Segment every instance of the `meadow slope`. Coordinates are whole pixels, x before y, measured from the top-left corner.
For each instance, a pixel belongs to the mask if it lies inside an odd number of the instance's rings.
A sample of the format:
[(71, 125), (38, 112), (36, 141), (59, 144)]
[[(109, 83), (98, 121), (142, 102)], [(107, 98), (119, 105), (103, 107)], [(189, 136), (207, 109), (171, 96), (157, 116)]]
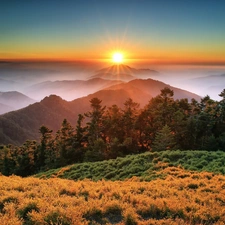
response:
[(89, 162), (74, 164), (63, 168), (55, 169), (50, 170), (36, 175), (38, 177), (44, 177), (48, 178), (52, 177), (56, 177), (75, 180), (82, 180), (87, 178), (96, 181), (103, 179), (108, 180), (124, 180), (130, 178), (134, 176), (140, 177), (141, 180), (145, 181), (149, 181), (157, 178), (158, 176), (156, 173), (162, 163), (167, 166), (180, 166), (187, 170), (196, 171), (205, 171), (212, 172), (220, 174), (225, 174), (225, 152), (219, 151), (211, 152), (213, 151), (196, 151), (188, 150), (190, 151), (172, 150), (171, 151), (165, 150), (167, 151), (151, 152), (147, 152), (142, 154), (134, 155), (129, 155), (125, 157), (119, 157), (115, 159), (108, 160), (96, 162)]
[(224, 224), (225, 218), (225, 176), (220, 174), (216, 175), (208, 172), (195, 172), (187, 171), (177, 167), (167, 167), (157, 172), (158, 177), (164, 177), (149, 182), (145, 182), (136, 177), (123, 181), (107, 181), (103, 180), (95, 182), (90, 180), (76, 181), (62, 179), (58, 178), (42, 179), (32, 177), (28, 178), (22, 178), (14, 176), (8, 177), (0, 176), (0, 217), (1, 225), (29, 225), (33, 224), (46, 225), (88, 225), (108, 224), (127, 225), (168, 224), (193, 225), (202, 224), (206, 225), (217, 224)]

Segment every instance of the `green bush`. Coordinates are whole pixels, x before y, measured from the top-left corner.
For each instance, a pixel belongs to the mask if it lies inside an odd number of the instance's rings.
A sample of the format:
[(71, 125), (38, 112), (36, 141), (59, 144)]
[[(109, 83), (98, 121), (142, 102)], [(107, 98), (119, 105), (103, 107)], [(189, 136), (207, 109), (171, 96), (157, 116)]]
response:
[(58, 193), (61, 195), (75, 196), (76, 196), (76, 192), (69, 191), (65, 189), (63, 189)]
[(188, 184), (187, 187), (190, 189), (197, 189), (198, 188), (198, 184), (196, 184), (190, 183), (192, 184)]
[(106, 209), (104, 213), (104, 216), (110, 224), (115, 224), (121, 222), (123, 218), (122, 213), (122, 208), (120, 206), (115, 204), (116, 205), (108, 206)]
[(138, 224), (135, 219), (132, 215), (128, 214), (126, 218), (125, 219), (125, 225), (137, 225)]
[(103, 219), (103, 214), (101, 210), (96, 208), (94, 208), (86, 212), (83, 216), (83, 218), (84, 218), (92, 223), (95, 222), (101, 224), (105, 224), (105, 221)]
[[(113, 180), (123, 180), (129, 178), (133, 176), (137, 176), (144, 180), (148, 181), (154, 179), (159, 178), (159, 175), (154, 173), (157, 170), (161, 170), (161, 167), (154, 167), (158, 162), (162, 162), (167, 163), (166, 166), (180, 166), (187, 170), (200, 171), (205, 171), (223, 174), (225, 174), (224, 164), (225, 160), (225, 152), (217, 151), (218, 152), (201, 151), (197, 151), (188, 150), (184, 151), (178, 150), (166, 150), (168, 151), (154, 152), (150, 152), (134, 155), (130, 155), (123, 158), (119, 157), (116, 159), (112, 159), (108, 161), (81, 163), (75, 164), (68, 170), (63, 174), (62, 178), (77, 180), (81, 180), (87, 178), (91, 179), (95, 181), (103, 179), (103, 178)], [(60, 169), (56, 169), (37, 175), (39, 177), (50, 177), (57, 174)], [(19, 191), (25, 191), (22, 187), (16, 188)]]
[(4, 204), (9, 203), (13, 203), (18, 204), (18, 199), (14, 197), (8, 197), (4, 199), (0, 202), (0, 212), (1, 214), (4, 210), (3, 211), (4, 207)]
[(18, 216), (24, 220), (23, 225), (33, 225), (34, 223), (29, 215), (30, 212), (34, 211), (39, 212), (40, 210), (37, 205), (36, 203), (29, 203), (28, 205), (23, 208), (22, 208), (18, 210), (17, 211)]
[(57, 224), (64, 225), (72, 225), (72, 223), (70, 219), (64, 215), (63, 216), (60, 212), (56, 211), (57, 212), (50, 212), (44, 219), (45, 222), (49, 225), (59, 225)]
[(173, 219), (179, 218), (181, 219), (185, 219), (185, 215), (182, 209), (178, 209), (177, 211), (174, 211), (170, 209), (167, 207), (160, 208), (157, 206), (153, 204), (148, 208), (148, 209), (140, 211), (139, 209), (138, 214), (145, 220), (151, 219), (155, 219), (157, 220), (170, 218)]

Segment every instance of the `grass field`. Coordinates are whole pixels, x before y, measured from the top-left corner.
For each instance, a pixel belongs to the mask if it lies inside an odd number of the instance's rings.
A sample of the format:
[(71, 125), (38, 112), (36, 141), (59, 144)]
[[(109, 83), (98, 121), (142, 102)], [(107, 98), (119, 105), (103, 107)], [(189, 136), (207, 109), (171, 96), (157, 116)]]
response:
[(185, 170), (197, 171), (201, 172), (202, 171), (212, 172), (221, 174), (225, 174), (225, 152), (219, 151), (214, 152), (206, 151), (185, 151), (175, 150), (173, 151), (150, 152), (136, 155), (130, 155), (123, 158), (119, 158), (112, 160), (97, 162), (75, 164), (64, 168), (50, 170), (46, 172), (38, 174), (37, 177), (56, 177), (75, 180), (82, 180), (87, 178), (95, 181), (103, 179), (108, 180), (124, 180), (128, 178), (135, 176), (140, 177), (144, 181), (149, 181), (154, 179), (159, 176), (156, 172), (158, 169), (160, 163), (165, 163), (169, 166), (182, 166)]
[(225, 152), (183, 151), (178, 150), (139, 154), (102, 162), (75, 164), (67, 167), (40, 173), (35, 177), (23, 178), (15, 176), (6, 177), (0, 175), (0, 225), (105, 225), (109, 224), (124, 225), (168, 225), (199, 225), (224, 224), (225, 218), (225, 177), (224, 172)]
[(149, 182), (141, 181), (136, 177), (123, 181), (107, 181), (103, 180), (95, 182), (90, 180), (76, 181), (62, 179), (58, 178), (42, 179), (30, 177), (31, 178), (22, 178), (14, 176), (8, 177), (0, 176), (0, 217), (1, 225), (29, 225), (33, 224), (44, 225), (85, 225), (110, 224), (125, 225), (170, 224), (203, 224), (207, 225), (216, 224), (224, 224), (225, 218), (225, 176), (223, 175), (206, 172), (199, 172), (187, 171), (177, 167), (168, 167), (155, 173), (164, 179), (158, 178)]

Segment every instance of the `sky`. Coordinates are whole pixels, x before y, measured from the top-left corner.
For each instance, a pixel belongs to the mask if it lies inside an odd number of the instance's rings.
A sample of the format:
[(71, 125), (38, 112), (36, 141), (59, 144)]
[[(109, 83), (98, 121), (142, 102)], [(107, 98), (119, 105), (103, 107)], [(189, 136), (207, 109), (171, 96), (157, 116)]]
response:
[(225, 65), (225, 0), (85, 0), (1, 0), (0, 11), (0, 60), (102, 60), (109, 59), (114, 51), (122, 51), (126, 60), (140, 60), (158, 63), (179, 64), (196, 64)]

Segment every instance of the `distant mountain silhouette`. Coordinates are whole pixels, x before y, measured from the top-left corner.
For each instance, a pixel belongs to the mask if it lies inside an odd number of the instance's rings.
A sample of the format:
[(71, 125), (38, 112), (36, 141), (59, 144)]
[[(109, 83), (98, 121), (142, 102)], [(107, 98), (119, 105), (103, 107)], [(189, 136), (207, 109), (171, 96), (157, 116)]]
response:
[(48, 81), (36, 84), (29, 87), (25, 90), (25, 93), (30, 96), (34, 98), (39, 100), (44, 98), (45, 96), (54, 95), (52, 94), (57, 95), (67, 100), (71, 100), (88, 95), (102, 89), (110, 86), (116, 84), (122, 83), (122, 81), (114, 80), (107, 80), (99, 78), (92, 78), (94, 79), (84, 80), (72, 80), (52, 81)]
[(114, 85), (108, 88), (78, 99), (68, 102), (57, 96), (53, 95), (46, 97), (41, 101), (24, 108), (17, 111), (10, 112), (0, 116), (0, 144), (6, 144), (10, 143), (15, 144), (21, 144), (28, 139), (38, 139), (40, 135), (38, 130), (43, 123), (55, 132), (59, 129), (64, 118), (67, 118), (70, 123), (75, 126), (79, 113), (84, 113), (90, 110), (90, 100), (95, 97), (97, 97), (102, 100), (102, 105), (110, 106), (116, 103), (119, 107), (123, 107), (124, 102), (129, 98), (131, 98), (136, 102), (140, 103), (142, 108), (153, 97), (161, 93), (159, 91), (165, 87), (170, 87), (174, 92), (174, 96), (176, 99), (185, 98), (191, 99), (192, 98), (199, 100), (200, 97), (192, 93), (173, 87), (161, 82), (150, 79), (144, 80), (137, 79), (124, 84)]
[(93, 78), (99, 78), (111, 80), (115, 80), (128, 81), (135, 79), (136, 79), (136, 77), (129, 74), (123, 73), (122, 72), (117, 74), (115, 74), (106, 72), (104, 73), (98, 73), (93, 76), (90, 77)]
[(149, 79), (144, 80), (142, 79), (135, 79), (137, 80), (133, 80), (127, 83), (120, 84), (111, 86), (112, 87), (106, 88), (109, 90), (113, 90), (122, 89), (127, 90), (135, 89), (134, 94), (139, 92), (136, 90), (138, 89), (147, 94), (153, 97), (157, 96), (164, 87), (168, 87), (172, 89), (174, 92), (174, 99), (177, 99), (186, 98), (190, 101), (193, 97), (194, 98), (199, 101), (201, 97), (193, 93), (174, 87), (157, 80)]
[(152, 76), (155, 76), (159, 74), (157, 71), (148, 69), (136, 69), (126, 65), (122, 64), (117, 64), (109, 67), (98, 70), (96, 74), (91, 77), (92, 78), (96, 78), (113, 79), (113, 80), (115, 79), (124, 81), (128, 81), (133, 80), (137, 78), (148, 78)]
[[(15, 91), (10, 91), (8, 92), (0, 92), (0, 103), (5, 105), (8, 106), (8, 110), (3, 113), (8, 112), (12, 110), (15, 110), (23, 108), (29, 105), (34, 103), (35, 101), (27, 96), (19, 92)], [(6, 107), (5, 108), (6, 110)]]

